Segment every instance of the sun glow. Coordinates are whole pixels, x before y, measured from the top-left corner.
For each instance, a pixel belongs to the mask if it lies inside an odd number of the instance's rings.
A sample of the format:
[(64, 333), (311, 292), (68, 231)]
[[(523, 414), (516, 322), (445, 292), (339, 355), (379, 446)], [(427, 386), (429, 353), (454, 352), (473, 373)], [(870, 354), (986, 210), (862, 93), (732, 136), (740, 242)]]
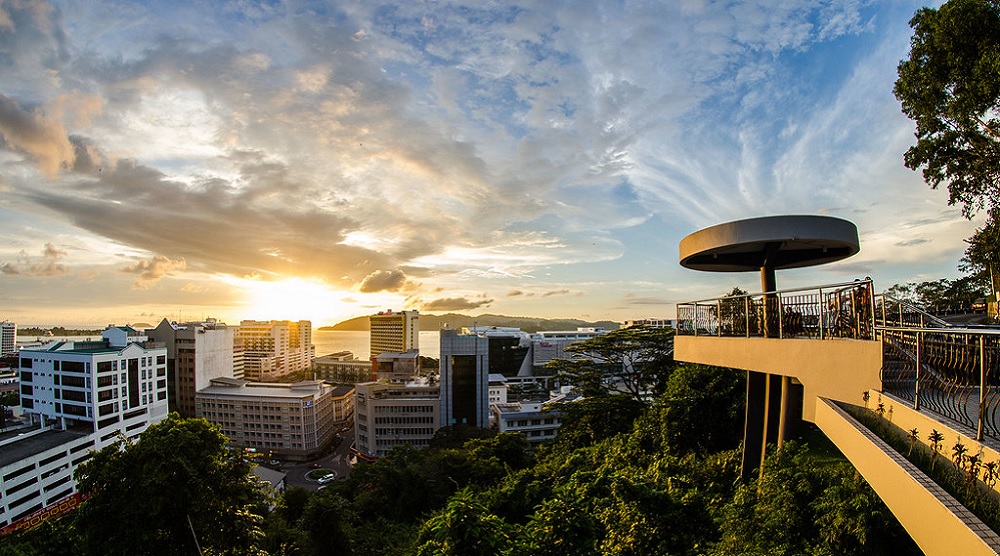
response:
[(333, 290), (320, 280), (292, 278), (276, 281), (270, 281), (250, 279), (235, 279), (232, 284), (246, 292), (242, 319), (261, 320), (310, 320), (315, 327), (333, 324), (352, 316), (356, 309), (353, 303), (344, 299), (349, 294), (343, 291)]

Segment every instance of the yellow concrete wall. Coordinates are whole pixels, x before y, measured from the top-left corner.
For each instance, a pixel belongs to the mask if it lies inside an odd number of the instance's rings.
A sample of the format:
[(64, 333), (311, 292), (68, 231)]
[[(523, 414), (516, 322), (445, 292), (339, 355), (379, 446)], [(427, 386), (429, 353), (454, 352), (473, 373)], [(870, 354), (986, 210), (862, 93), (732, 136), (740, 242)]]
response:
[(816, 398), (824, 397), (857, 405), (861, 405), (863, 392), (880, 390), (881, 342), (841, 339), (812, 340), (806, 339), (732, 338), (704, 336), (679, 336), (675, 337), (675, 360), (748, 370), (793, 377), (804, 385), (803, 419), (811, 422), (815, 420)]
[(988, 529), (980, 536), (973, 529), (985, 529), (984, 525), (963, 507), (941, 495), (944, 491), (917, 472), (916, 476), (905, 468), (915, 469), (900, 455), (889, 449), (889, 455), (853, 424), (853, 420), (828, 400), (818, 400), (816, 408), (816, 423), (854, 465), (893, 513), (926, 555), (960, 555), (999, 554), (994, 547), (1000, 546), (1000, 538)]
[[(951, 465), (952, 449), (957, 442), (961, 442), (967, 449), (967, 455), (980, 454), (980, 461), (984, 464), (991, 461), (1000, 463), (1000, 452), (986, 445), (975, 440), (975, 435), (967, 431), (963, 433), (956, 428), (935, 419), (930, 415), (916, 412), (909, 403), (885, 396), (881, 398), (886, 408), (885, 418), (905, 433), (912, 429), (917, 428), (920, 443), (930, 451), (930, 443), (927, 439), (932, 430), (936, 430), (942, 434), (941, 451), (943, 460), (940, 464)], [(873, 392), (869, 407), (874, 407), (877, 402), (877, 394)], [(1000, 493), (1000, 484), (996, 484), (992, 489)]]

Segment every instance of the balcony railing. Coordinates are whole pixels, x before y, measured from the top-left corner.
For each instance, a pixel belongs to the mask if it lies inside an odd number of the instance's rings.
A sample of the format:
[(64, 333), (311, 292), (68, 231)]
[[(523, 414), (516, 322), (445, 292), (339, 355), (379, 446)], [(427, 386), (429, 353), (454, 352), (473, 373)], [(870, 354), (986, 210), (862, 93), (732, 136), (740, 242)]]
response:
[(839, 338), (873, 339), (877, 312), (884, 323), (884, 301), (874, 295), (871, 280), (859, 280), (853, 282), (752, 294), (729, 296), (677, 304), (678, 334), (736, 337), (764, 337), (779, 338), (800, 337), (824, 339)]
[(1000, 329), (951, 327), (945, 328), (880, 327), (883, 346), (882, 390), (913, 403), (914, 409), (931, 411), (976, 430), (977, 441), (986, 436), (1000, 439), (1000, 341)]
[(882, 391), (912, 403), (915, 409), (929, 411), (974, 430), (978, 440), (988, 437), (1000, 440), (1000, 329), (985, 327), (957, 327), (908, 303), (883, 294), (874, 295), (871, 281), (865, 281), (724, 297), (677, 304), (678, 334), (732, 337), (747, 337), (882, 340)]

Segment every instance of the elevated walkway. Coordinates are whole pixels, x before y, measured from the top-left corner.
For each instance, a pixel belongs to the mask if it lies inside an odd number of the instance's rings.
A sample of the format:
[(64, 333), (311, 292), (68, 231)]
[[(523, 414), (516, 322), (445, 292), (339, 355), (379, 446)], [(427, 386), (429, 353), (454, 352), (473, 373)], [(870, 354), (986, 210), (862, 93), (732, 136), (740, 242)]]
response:
[[(1000, 460), (1000, 330), (961, 329), (886, 297), (872, 295), (870, 283), (858, 282), (805, 289), (780, 291), (679, 304), (675, 360), (748, 370), (747, 415), (744, 442), (743, 476), (748, 479), (760, 467), (768, 444), (781, 444), (797, 418), (817, 424), (859, 470), (926, 554), (1000, 554), (1000, 538), (895, 451), (854, 420), (838, 404), (877, 406), (901, 430), (917, 429), (924, 439), (932, 430), (941, 434), (940, 446), (948, 453), (959, 442), (982, 464)], [(981, 487), (996, 489), (996, 480)]]

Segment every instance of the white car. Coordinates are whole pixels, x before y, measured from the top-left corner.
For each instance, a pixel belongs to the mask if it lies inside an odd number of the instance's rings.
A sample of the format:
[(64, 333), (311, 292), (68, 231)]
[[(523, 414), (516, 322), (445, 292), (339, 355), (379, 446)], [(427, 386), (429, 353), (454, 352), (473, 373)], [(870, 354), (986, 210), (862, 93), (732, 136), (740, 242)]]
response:
[(318, 479), (318, 483), (321, 485), (324, 485), (333, 481), (336, 479), (336, 474), (330, 473)]

